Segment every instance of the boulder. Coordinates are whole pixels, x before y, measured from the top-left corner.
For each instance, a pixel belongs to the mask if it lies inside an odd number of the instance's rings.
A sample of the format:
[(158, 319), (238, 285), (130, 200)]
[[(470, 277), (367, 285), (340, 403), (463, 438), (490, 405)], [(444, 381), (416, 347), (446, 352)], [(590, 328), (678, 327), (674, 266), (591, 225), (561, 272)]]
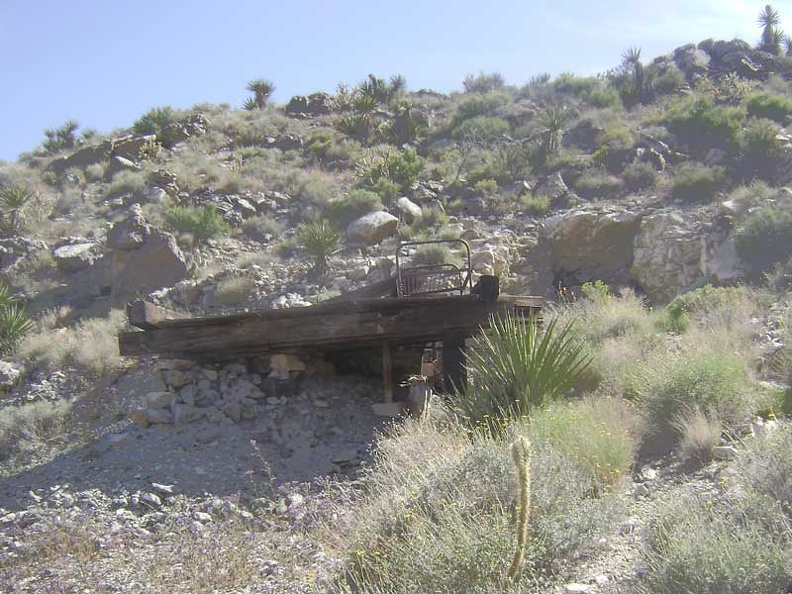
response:
[(96, 244), (92, 242), (80, 242), (82, 243), (69, 244), (60, 246), (54, 249), (52, 253), (59, 270), (66, 273), (72, 273), (89, 268), (94, 262), (96, 258)]
[(688, 45), (676, 49), (674, 53), (674, 61), (679, 68), (685, 75), (689, 81), (698, 75), (703, 75), (708, 71), (711, 59), (708, 53), (692, 45)]
[(397, 199), (394, 206), (405, 222), (409, 224), (423, 217), (422, 208), (413, 202), (405, 196), (404, 196)]
[(386, 238), (391, 236), (396, 232), (398, 225), (398, 218), (384, 211), (380, 211), (370, 213), (359, 218), (351, 223), (348, 227), (346, 233), (350, 242), (367, 245), (376, 245)]
[(128, 218), (116, 224), (108, 234), (107, 244), (113, 251), (111, 255), (111, 302), (115, 305), (122, 305), (139, 294), (145, 294), (164, 287), (170, 287), (185, 279), (188, 267), (185, 259), (171, 234), (164, 232), (149, 225), (141, 215), (139, 208), (133, 207)]
[(728, 225), (719, 223), (703, 225), (690, 216), (678, 210), (668, 210), (654, 213), (642, 219), (633, 247), (634, 256), (630, 272), (633, 278), (652, 299), (665, 302), (680, 293), (710, 283), (719, 284), (732, 283), (743, 277), (743, 273), (733, 242)]
[(91, 165), (104, 162), (110, 155), (112, 146), (110, 142), (104, 142), (96, 146), (91, 146), (80, 149), (68, 157), (62, 157), (54, 160), (49, 164), (49, 169), (59, 175), (71, 168), (78, 168), (83, 169)]
[(170, 148), (192, 137), (202, 135), (206, 133), (210, 126), (209, 120), (202, 114), (194, 114), (178, 122), (171, 123), (158, 135), (158, 139), (163, 147)]
[(624, 210), (617, 211), (594, 209), (574, 210), (568, 214), (551, 217), (545, 222), (542, 234), (549, 243), (552, 255), (552, 266), (555, 274), (563, 276), (571, 275), (581, 281), (599, 279), (617, 282), (627, 280), (627, 271), (633, 259), (633, 245), (640, 221), (640, 215), (636, 212)]
[(140, 159), (142, 149), (147, 146), (156, 142), (156, 135), (135, 136), (130, 135), (125, 137), (117, 138), (112, 140), (112, 156), (121, 157), (132, 161), (136, 161)]
[(110, 157), (110, 160), (106, 166), (104, 175), (106, 180), (110, 180), (117, 173), (121, 171), (140, 171), (141, 169), (136, 163), (126, 158), (118, 156)]
[(4, 394), (17, 385), (21, 377), (21, 372), (20, 368), (10, 362), (0, 360), (0, 394)]
[(288, 114), (317, 116), (331, 113), (329, 98), (331, 97), (326, 93), (319, 92), (306, 96), (293, 96), (284, 111)]
[(565, 200), (572, 193), (561, 176), (560, 172), (555, 172), (536, 187), (533, 194), (538, 197), (548, 197), (554, 202)]

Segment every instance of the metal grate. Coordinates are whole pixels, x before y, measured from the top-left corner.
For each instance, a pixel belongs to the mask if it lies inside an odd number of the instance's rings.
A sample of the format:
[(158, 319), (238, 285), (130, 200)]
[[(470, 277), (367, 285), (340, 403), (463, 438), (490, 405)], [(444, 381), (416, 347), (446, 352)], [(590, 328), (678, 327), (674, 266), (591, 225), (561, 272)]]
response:
[[(401, 297), (445, 293), (456, 293), (461, 294), (470, 289), (471, 278), (470, 249), (466, 241), (460, 240), (436, 240), (421, 242), (407, 242), (400, 245), (396, 253), (397, 279), (397, 295)], [(461, 267), (453, 264), (435, 264), (404, 267), (404, 260), (408, 255), (409, 251), (420, 246), (433, 244), (452, 245), (462, 248), (465, 265)]]

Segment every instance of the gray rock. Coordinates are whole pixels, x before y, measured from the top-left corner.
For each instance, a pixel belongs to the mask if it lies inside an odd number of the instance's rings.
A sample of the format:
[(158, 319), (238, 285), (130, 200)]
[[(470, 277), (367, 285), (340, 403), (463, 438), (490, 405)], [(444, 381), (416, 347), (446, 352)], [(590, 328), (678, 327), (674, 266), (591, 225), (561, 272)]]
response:
[(115, 174), (121, 171), (139, 171), (142, 169), (137, 164), (130, 160), (123, 157), (114, 156), (116, 157), (111, 157), (105, 169), (104, 175), (106, 180), (111, 180)]
[(161, 507), (162, 502), (159, 496), (154, 493), (149, 492), (145, 492), (140, 494), (139, 499), (141, 503), (147, 504), (153, 507)]
[(52, 253), (59, 270), (66, 273), (71, 273), (86, 269), (93, 265), (96, 258), (96, 244), (92, 242), (79, 243), (64, 245), (55, 248)]
[(131, 135), (118, 138), (112, 140), (112, 156), (121, 157), (130, 161), (136, 161), (140, 159), (142, 149), (152, 143), (156, 142), (156, 135), (134, 136)]
[(96, 146), (85, 147), (78, 150), (68, 157), (62, 157), (54, 160), (49, 164), (49, 169), (59, 175), (71, 168), (76, 168), (83, 169), (91, 165), (104, 162), (110, 156), (111, 146), (110, 142), (104, 142)]
[(370, 213), (359, 218), (351, 223), (347, 229), (347, 236), (350, 242), (358, 244), (371, 245), (376, 245), (388, 237), (392, 236), (396, 232), (398, 225), (398, 218), (384, 211)]
[(6, 393), (17, 385), (21, 377), (21, 369), (11, 362), (0, 360), (0, 393)]
[(738, 450), (733, 446), (717, 446), (713, 448), (713, 458), (717, 460), (726, 461), (732, 460), (736, 458), (738, 454)]
[(409, 198), (404, 196), (397, 199), (395, 203), (395, 207), (398, 212), (405, 221), (406, 223), (410, 224), (419, 219), (423, 216), (423, 212), (420, 206), (411, 201)]

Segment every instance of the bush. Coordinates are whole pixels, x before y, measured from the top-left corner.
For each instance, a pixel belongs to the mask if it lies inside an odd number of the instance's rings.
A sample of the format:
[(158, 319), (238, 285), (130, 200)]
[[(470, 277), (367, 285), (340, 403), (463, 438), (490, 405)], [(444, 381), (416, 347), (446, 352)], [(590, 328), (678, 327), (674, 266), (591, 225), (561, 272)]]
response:
[(196, 242), (202, 242), (208, 239), (224, 235), (231, 229), (218, 210), (212, 206), (207, 205), (199, 207), (185, 206), (172, 206), (165, 212), (165, 221), (173, 231), (191, 234)]
[(279, 236), (284, 230), (284, 225), (271, 216), (261, 215), (244, 220), (242, 227), (244, 233), (253, 240), (262, 242), (271, 240)]
[(749, 118), (742, 134), (741, 143), (744, 160), (744, 177), (750, 178), (772, 179), (776, 169), (776, 160), (783, 152), (781, 144), (777, 139), (780, 129), (776, 123), (768, 119)]
[[(363, 184), (373, 188), (383, 179), (397, 185), (400, 190), (405, 192), (411, 190), (418, 180), (425, 167), (424, 161), (417, 153), (413, 147), (406, 147), (398, 152), (389, 152), (381, 156), (375, 156), (361, 161), (357, 164), (358, 174)], [(387, 191), (388, 186), (380, 186), (380, 191)]]
[(249, 278), (241, 277), (232, 277), (221, 281), (215, 288), (215, 300), (221, 305), (229, 306), (236, 305), (245, 301), (250, 297), (255, 289), (255, 282)]
[(75, 133), (79, 127), (79, 123), (74, 120), (67, 120), (60, 128), (54, 129), (46, 129), (44, 132), (46, 139), (43, 144), (43, 148), (48, 153), (53, 154), (63, 150), (75, 148), (77, 141)]
[(792, 426), (785, 424), (773, 430), (768, 430), (758, 438), (749, 442), (746, 449), (738, 459), (739, 475), (744, 486), (748, 488), (770, 497), (781, 505), (786, 514), (792, 519), (792, 458), (789, 454), (792, 449)]
[(509, 124), (504, 120), (499, 118), (479, 116), (465, 121), (455, 127), (452, 133), (453, 138), (457, 140), (493, 141), (505, 135), (509, 130)]
[(750, 276), (755, 279), (759, 279), (763, 273), (770, 271), (774, 265), (786, 263), (792, 255), (792, 202), (775, 206), (766, 206), (751, 213), (738, 228), (735, 234), (735, 246), (742, 261), (749, 269)]
[(3, 408), (0, 412), (0, 461), (6, 461), (20, 454), (31, 454), (45, 447), (46, 444), (51, 444), (65, 432), (73, 419), (73, 407), (70, 401), (61, 400), (56, 402), (48, 402), (44, 401)]
[(672, 194), (673, 198), (687, 202), (708, 202), (712, 201), (716, 193), (726, 185), (726, 176), (725, 169), (719, 166), (709, 167), (696, 163), (686, 163), (681, 166), (674, 175)]
[(569, 95), (579, 98), (589, 105), (599, 108), (622, 108), (621, 98), (617, 90), (608, 85), (606, 81), (596, 77), (584, 77), (576, 76), (570, 73), (562, 73), (552, 81), (551, 85), (558, 94)]
[(722, 429), (720, 420), (711, 418), (699, 409), (693, 409), (678, 416), (675, 422), (675, 426), (680, 436), (680, 457), (683, 463), (702, 465), (708, 463), (712, 458), (714, 448), (720, 444)]
[(532, 439), (538, 442), (547, 442), (559, 453), (578, 464), (582, 473), (588, 475), (598, 494), (619, 489), (631, 468), (639, 439), (636, 430), (639, 424), (626, 402), (616, 398), (581, 399), (573, 402), (555, 402), (545, 409), (534, 411), (530, 425)]
[[(378, 441), (373, 469), (364, 479), (366, 499), (355, 509), (350, 563), (341, 592), (435, 592), (445, 594), (464, 592), (491, 594), (523, 591), (520, 587), (505, 586), (508, 565), (515, 547), (515, 529), (512, 514), (518, 494), (516, 475), (507, 444), (478, 435), (470, 436), (454, 425), (441, 432), (429, 423), (410, 423), (394, 429), (391, 435)], [(530, 517), (523, 564), (524, 580), (534, 586), (547, 586), (547, 576), (560, 569), (591, 540), (606, 531), (618, 512), (616, 501), (608, 496), (596, 499), (586, 496), (592, 492), (591, 478), (548, 441), (537, 439), (532, 448), (529, 472), (531, 491)]]
[(757, 521), (756, 512), (751, 509), (750, 502), (719, 500), (704, 496), (689, 496), (670, 500), (650, 527), (650, 545), (646, 554), (646, 572), (638, 591), (647, 594), (678, 594), (682, 592), (717, 592), (721, 594), (775, 594), (783, 590), (790, 569), (786, 551), (790, 545), (789, 531), (780, 527), (775, 531), (770, 531), (764, 523)]
[(153, 108), (135, 121), (132, 127), (133, 132), (138, 135), (146, 135), (155, 134), (160, 135), (167, 126), (178, 121), (182, 114), (169, 106), (157, 107)]
[(786, 124), (788, 119), (792, 113), (792, 99), (774, 93), (766, 92), (761, 92), (749, 96), (745, 101), (745, 105), (748, 115), (753, 117), (770, 119), (782, 125)]
[(615, 198), (620, 194), (623, 188), (623, 182), (618, 177), (602, 173), (598, 171), (588, 171), (583, 174), (575, 181), (574, 186), (575, 191), (582, 197), (587, 199), (602, 198)]
[(652, 164), (644, 162), (633, 162), (624, 169), (622, 176), (626, 189), (630, 191), (646, 190), (654, 188), (658, 181), (659, 175)]
[(452, 120), (452, 127), (455, 127), (465, 121), (476, 117), (487, 116), (499, 107), (509, 104), (511, 100), (510, 96), (504, 93), (489, 93), (482, 95), (476, 95), (464, 98), (459, 104)]
[(529, 194), (522, 197), (521, 200), (522, 206), (525, 213), (530, 216), (544, 216), (551, 210), (551, 201), (549, 196), (534, 196)]
[(710, 148), (718, 148), (735, 151), (739, 146), (740, 135), (745, 115), (744, 111), (740, 108), (715, 105), (714, 100), (707, 98), (700, 98), (691, 100), (673, 107), (666, 113), (666, 121), (669, 129), (682, 144), (686, 145), (693, 157), (703, 157)]
[(494, 72), (495, 73), (479, 73), (478, 75), (468, 74), (463, 81), (464, 93), (474, 93), (487, 94), (505, 87), (505, 80), (501, 73)]
[(710, 419), (722, 421), (726, 426), (733, 426), (746, 421), (755, 408), (754, 391), (745, 362), (729, 351), (710, 349), (691, 350), (657, 356), (638, 364), (627, 378), (627, 393), (635, 399), (638, 409), (646, 416), (658, 445), (666, 447), (671, 443), (678, 443), (680, 435), (677, 420), (680, 415), (685, 415), (696, 409), (705, 413)]
[(471, 377), (469, 386), (456, 402), (470, 424), (482, 426), (495, 433), (502, 432), (505, 422), (530, 416), (533, 410), (567, 394), (576, 385), (589, 364), (589, 359), (584, 353), (584, 344), (574, 335), (572, 323), (560, 327), (554, 319), (540, 329), (535, 322), (508, 316), (492, 319), (489, 331), (476, 337), (466, 356), (466, 366)]

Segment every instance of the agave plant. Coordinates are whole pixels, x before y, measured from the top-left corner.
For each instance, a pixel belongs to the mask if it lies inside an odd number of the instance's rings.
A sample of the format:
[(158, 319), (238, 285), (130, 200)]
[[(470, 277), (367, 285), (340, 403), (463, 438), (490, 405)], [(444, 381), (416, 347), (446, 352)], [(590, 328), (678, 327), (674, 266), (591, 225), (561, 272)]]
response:
[(533, 322), (512, 316), (492, 318), (489, 331), (478, 336), (467, 355), (466, 365), (471, 377), (470, 385), (456, 402), (472, 426), (481, 426), (495, 433), (500, 433), (508, 420), (528, 417), (533, 410), (569, 393), (581, 379), (590, 362), (583, 343), (575, 333), (572, 324), (559, 327), (555, 318), (542, 328)]
[(301, 224), (298, 228), (297, 239), (301, 248), (313, 261), (313, 272), (317, 277), (325, 274), (329, 268), (330, 258), (340, 250), (342, 246), (341, 241), (342, 237), (341, 232), (325, 219), (316, 219)]
[(26, 210), (29, 204), (36, 194), (27, 188), (19, 185), (12, 185), (0, 187), (0, 213), (2, 213), (3, 223), (6, 228), (12, 231), (18, 231), (24, 225), (26, 217)]
[(541, 127), (542, 149), (546, 156), (552, 156), (558, 154), (564, 129), (574, 118), (574, 112), (565, 105), (551, 104), (544, 109), (538, 116), (538, 121)]

